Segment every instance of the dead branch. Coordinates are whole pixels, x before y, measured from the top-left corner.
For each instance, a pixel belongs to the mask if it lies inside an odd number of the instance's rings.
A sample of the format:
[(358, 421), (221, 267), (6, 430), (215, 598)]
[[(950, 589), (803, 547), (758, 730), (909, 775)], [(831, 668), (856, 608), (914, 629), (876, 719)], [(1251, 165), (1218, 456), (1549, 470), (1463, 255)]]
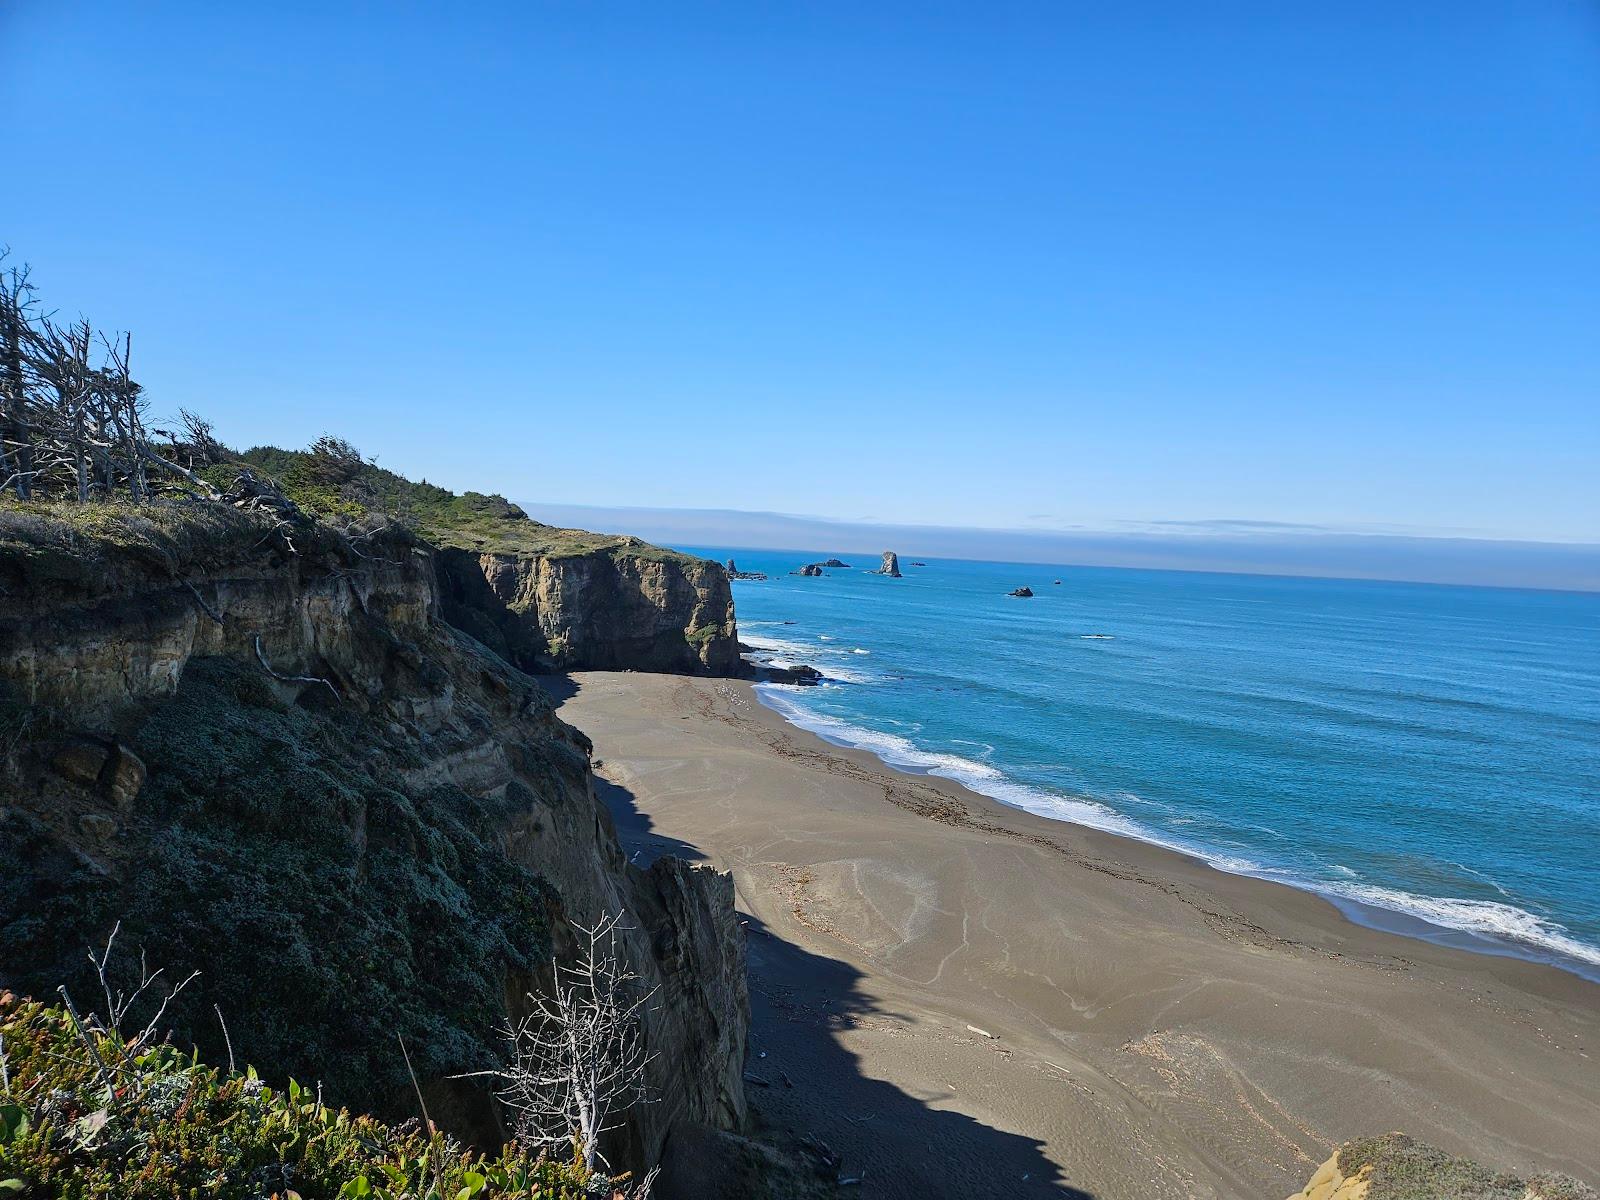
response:
[(224, 617), (207, 603), (192, 583), (185, 581), (184, 586), (189, 590), (200, 609), (218, 625), (224, 624)]
[(259, 663), (269, 676), (280, 682), (292, 684), (319, 684), (327, 687), (337, 700), (343, 700), (333, 682), (321, 677), (301, 676), (288, 676), (278, 673), (269, 663), (262, 648), (260, 634), (254, 636), (254, 650)]
[(517, 1140), (527, 1147), (557, 1147), (575, 1143), (590, 1171), (606, 1162), (598, 1147), (603, 1135), (619, 1126), (629, 1105), (651, 1101), (645, 1087), (645, 1073), (654, 1056), (646, 1051), (642, 1034), (642, 1015), (654, 991), (639, 992), (640, 979), (623, 961), (616, 937), (624, 914), (605, 914), (594, 926), (575, 926), (584, 943), (575, 963), (556, 966), (553, 993), (545, 997), (528, 996), (533, 1012), (504, 1029), (512, 1061), (503, 1069), (476, 1073), (501, 1080), (500, 1097), (516, 1115)]

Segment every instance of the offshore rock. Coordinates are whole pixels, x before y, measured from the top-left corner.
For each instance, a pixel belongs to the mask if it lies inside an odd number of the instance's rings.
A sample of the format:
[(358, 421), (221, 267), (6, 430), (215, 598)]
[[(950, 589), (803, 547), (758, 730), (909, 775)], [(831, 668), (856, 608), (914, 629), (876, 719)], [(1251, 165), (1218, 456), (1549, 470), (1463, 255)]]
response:
[(882, 556), (881, 564), (878, 570), (872, 573), (894, 578), (901, 578), (902, 576), (899, 565), (897, 554), (891, 551), (885, 551)]

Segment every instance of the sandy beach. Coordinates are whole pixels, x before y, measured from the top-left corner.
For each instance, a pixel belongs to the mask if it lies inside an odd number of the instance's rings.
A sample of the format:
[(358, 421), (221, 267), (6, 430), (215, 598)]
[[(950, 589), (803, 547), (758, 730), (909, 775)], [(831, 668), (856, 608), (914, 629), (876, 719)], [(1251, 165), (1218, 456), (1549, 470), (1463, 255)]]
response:
[(1554, 968), (1462, 951), (1355, 926), (1315, 895), (1226, 873), (1166, 850), (1008, 808), (943, 779), (897, 773), (863, 752), (837, 748), (781, 720), (743, 682), (623, 673), (589, 673), (547, 680), (566, 718), (593, 738), (597, 774), (628, 851), (642, 862), (669, 852), (730, 869), (748, 922), (753, 1022), (748, 1092), (761, 1121), (776, 1133), (816, 1137), (834, 1150), (863, 1197), (1008, 1196), (1285, 1198), (1342, 1140), (1396, 1129), (1500, 1168), (1558, 1168), (1600, 1185), (1600, 987)]

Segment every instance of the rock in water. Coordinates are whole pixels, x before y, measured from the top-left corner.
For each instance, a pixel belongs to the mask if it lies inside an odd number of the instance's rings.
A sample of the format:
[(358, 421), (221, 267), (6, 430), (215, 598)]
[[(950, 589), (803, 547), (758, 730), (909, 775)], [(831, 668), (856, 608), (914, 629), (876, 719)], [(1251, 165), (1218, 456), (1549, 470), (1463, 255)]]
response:
[(897, 555), (894, 551), (885, 551), (882, 556), (881, 567), (874, 573), (894, 578), (902, 578)]
[(816, 563), (812, 563), (801, 567), (798, 573), (802, 576), (811, 577), (819, 577), (823, 575), (823, 570), (821, 564)]
[(1012, 597), (1025, 598), (1032, 598), (1034, 595), (1030, 587), (1024, 586), (1013, 590), (1008, 594)]
[(849, 569), (849, 564), (844, 562), (837, 558), (830, 558), (821, 563), (822, 567), (838, 569)]
[(760, 669), (761, 678), (768, 682), (807, 686), (816, 686), (822, 682), (823, 677), (820, 671), (808, 665), (801, 664), (791, 667), (766, 666)]

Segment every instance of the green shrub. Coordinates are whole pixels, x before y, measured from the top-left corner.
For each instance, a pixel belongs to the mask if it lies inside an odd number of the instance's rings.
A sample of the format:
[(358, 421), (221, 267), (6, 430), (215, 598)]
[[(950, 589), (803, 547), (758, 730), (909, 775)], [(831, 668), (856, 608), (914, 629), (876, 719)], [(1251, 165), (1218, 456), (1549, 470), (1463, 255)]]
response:
[(1400, 1133), (1353, 1141), (1342, 1148), (1337, 1159), (1341, 1172), (1348, 1177), (1367, 1169), (1367, 1200), (1522, 1200), (1530, 1194), (1550, 1200), (1595, 1200), (1595, 1193), (1577, 1180), (1546, 1174), (1528, 1183), (1513, 1174), (1494, 1172), (1476, 1163), (1419, 1143)]
[[(411, 1120), (396, 1126), (329, 1106), (292, 1080), (283, 1091), (265, 1086), (252, 1070), (238, 1075), (213, 1068), (170, 1045), (157, 1045), (114, 1071), (96, 1066), (73, 1019), (65, 1011), (2, 993), (0, 999), (0, 1062), (4, 1064), (4, 1088), (0, 1095), (0, 1196), (31, 1200), (262, 1200), (359, 1200), (574, 1200), (612, 1193), (611, 1180), (586, 1174), (580, 1166), (531, 1157), (509, 1146), (493, 1157), (477, 1153)], [(103, 1064), (119, 1063), (120, 1037), (89, 1035)]]

